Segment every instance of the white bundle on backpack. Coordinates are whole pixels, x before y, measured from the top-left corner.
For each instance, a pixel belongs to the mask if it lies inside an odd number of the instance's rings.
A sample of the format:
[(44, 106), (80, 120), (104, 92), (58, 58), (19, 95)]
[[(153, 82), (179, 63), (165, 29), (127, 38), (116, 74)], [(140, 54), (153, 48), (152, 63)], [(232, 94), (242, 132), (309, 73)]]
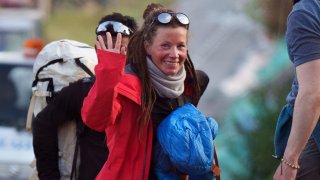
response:
[[(28, 112), (26, 127), (27, 130), (31, 130), (32, 117), (35, 116), (43, 109), (47, 106), (47, 100), (51, 98), (63, 88), (67, 86), (71, 83), (83, 78), (93, 76), (94, 68), (98, 61), (95, 49), (87, 44), (71, 40), (64, 39), (49, 43), (41, 50), (35, 61), (33, 68), (34, 80), (32, 86), (32, 96)], [(58, 129), (59, 153), (60, 158), (59, 161), (59, 166), (61, 179), (69, 179), (70, 176), (76, 143), (76, 123), (72, 121), (66, 124)], [(37, 177), (37, 175), (33, 175), (33, 177)]]
[[(54, 93), (58, 92), (64, 87), (69, 85), (70, 83), (89, 76), (88, 72), (85, 72), (82, 68), (77, 65), (76, 60), (79, 59), (92, 73), (94, 68), (97, 63), (97, 59), (96, 52), (94, 48), (86, 44), (79, 42), (71, 40), (59, 40), (50, 43), (43, 48), (39, 54), (36, 59), (33, 67), (34, 79), (32, 90), (34, 96), (41, 98), (36, 98), (33, 112), (35, 116), (47, 105), (45, 97), (52, 97)], [(53, 82), (49, 82), (51, 78)]]

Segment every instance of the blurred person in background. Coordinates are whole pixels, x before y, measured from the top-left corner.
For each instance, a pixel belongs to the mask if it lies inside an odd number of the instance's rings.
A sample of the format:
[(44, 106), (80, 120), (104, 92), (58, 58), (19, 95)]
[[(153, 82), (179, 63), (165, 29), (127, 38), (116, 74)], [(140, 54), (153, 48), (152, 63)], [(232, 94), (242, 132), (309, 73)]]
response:
[(293, 0), (293, 8), (287, 19), (287, 24), (286, 39), (289, 56), (295, 69), (295, 77), (294, 77), (291, 90), (287, 97), (287, 103), (283, 108), (279, 116), (275, 134), (275, 157), (281, 159), (280, 163), (274, 175), (274, 180), (294, 180), (292, 179), (311, 180), (320, 179), (320, 126), (319, 122), (320, 110), (320, 0)]
[[(81, 117), (81, 109), (83, 101), (90, 89), (95, 79), (84, 78), (86, 79), (79, 80), (62, 89), (59, 93), (35, 118), (33, 122), (33, 144), (36, 161), (36, 165), (39, 179), (49, 180), (50, 179), (70, 179), (71, 171), (67, 177), (63, 176), (59, 170), (60, 166), (58, 158), (58, 142), (57, 129), (65, 124), (66, 122), (75, 120), (79, 126), (84, 128), (84, 133), (81, 134), (79, 144), (80, 150), (79, 169), (76, 173), (76, 179), (80, 179), (87, 180), (94, 179), (102, 167), (108, 156), (108, 150), (106, 146), (105, 137), (106, 136), (104, 132), (97, 132), (83, 125)], [(106, 32), (108, 31), (115, 43), (117, 33), (121, 33), (123, 37), (120, 46), (126, 49), (130, 38), (137, 29), (137, 23), (132, 17), (123, 15), (119, 13), (115, 13), (104, 16), (100, 21), (96, 29), (96, 35), (106, 40)]]
[(95, 130), (107, 132), (107, 145), (110, 151), (108, 159), (96, 179), (151, 179), (155, 178), (152, 172), (151, 151), (155, 138), (153, 134), (162, 120), (173, 111), (184, 104), (190, 102), (196, 106), (209, 81), (208, 77), (203, 71), (196, 71), (188, 53), (188, 38), (189, 18), (184, 14), (153, 4), (149, 4), (144, 13), (144, 21), (142, 27), (132, 37), (128, 46), (128, 57), (124, 56), (126, 50), (120, 46), (121, 34), (118, 35), (118, 41), (114, 44), (110, 39), (111, 35), (107, 32), (107, 44), (103, 38), (99, 37), (96, 43), (98, 58), (98, 64), (95, 69), (96, 75), (96, 80), (84, 102), (82, 109), (82, 117), (86, 125)]

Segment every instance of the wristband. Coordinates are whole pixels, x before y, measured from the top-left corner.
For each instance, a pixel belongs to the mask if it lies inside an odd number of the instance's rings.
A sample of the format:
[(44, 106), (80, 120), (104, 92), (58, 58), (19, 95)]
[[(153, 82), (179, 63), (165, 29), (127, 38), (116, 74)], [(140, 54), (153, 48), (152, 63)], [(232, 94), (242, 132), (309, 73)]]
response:
[(282, 158), (281, 161), (282, 162), (288, 166), (294, 169), (299, 169), (300, 167), (297, 163), (297, 165), (292, 164), (284, 158)]

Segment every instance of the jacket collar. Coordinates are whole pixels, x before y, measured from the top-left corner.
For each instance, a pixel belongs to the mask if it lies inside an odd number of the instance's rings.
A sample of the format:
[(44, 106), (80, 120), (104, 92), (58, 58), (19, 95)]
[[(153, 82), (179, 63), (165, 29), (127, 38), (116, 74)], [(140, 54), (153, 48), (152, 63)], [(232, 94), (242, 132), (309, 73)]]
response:
[(141, 105), (141, 91), (142, 93), (141, 86), (141, 81), (137, 76), (130, 74), (124, 74), (124, 75), (121, 79), (119, 84), (115, 87), (117, 89), (119, 93), (126, 97), (130, 99), (139, 105)]

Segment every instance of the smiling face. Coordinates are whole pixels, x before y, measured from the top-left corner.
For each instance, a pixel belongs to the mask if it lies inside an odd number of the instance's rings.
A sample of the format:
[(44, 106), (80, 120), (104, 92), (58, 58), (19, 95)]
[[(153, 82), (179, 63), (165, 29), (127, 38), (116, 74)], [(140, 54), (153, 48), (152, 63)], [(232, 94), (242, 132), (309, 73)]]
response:
[(169, 76), (176, 75), (182, 67), (187, 57), (187, 38), (188, 34), (187, 30), (183, 27), (159, 27), (156, 32), (153, 38), (151, 43), (145, 43), (145, 48), (148, 55), (150, 55), (153, 62), (163, 73)]

